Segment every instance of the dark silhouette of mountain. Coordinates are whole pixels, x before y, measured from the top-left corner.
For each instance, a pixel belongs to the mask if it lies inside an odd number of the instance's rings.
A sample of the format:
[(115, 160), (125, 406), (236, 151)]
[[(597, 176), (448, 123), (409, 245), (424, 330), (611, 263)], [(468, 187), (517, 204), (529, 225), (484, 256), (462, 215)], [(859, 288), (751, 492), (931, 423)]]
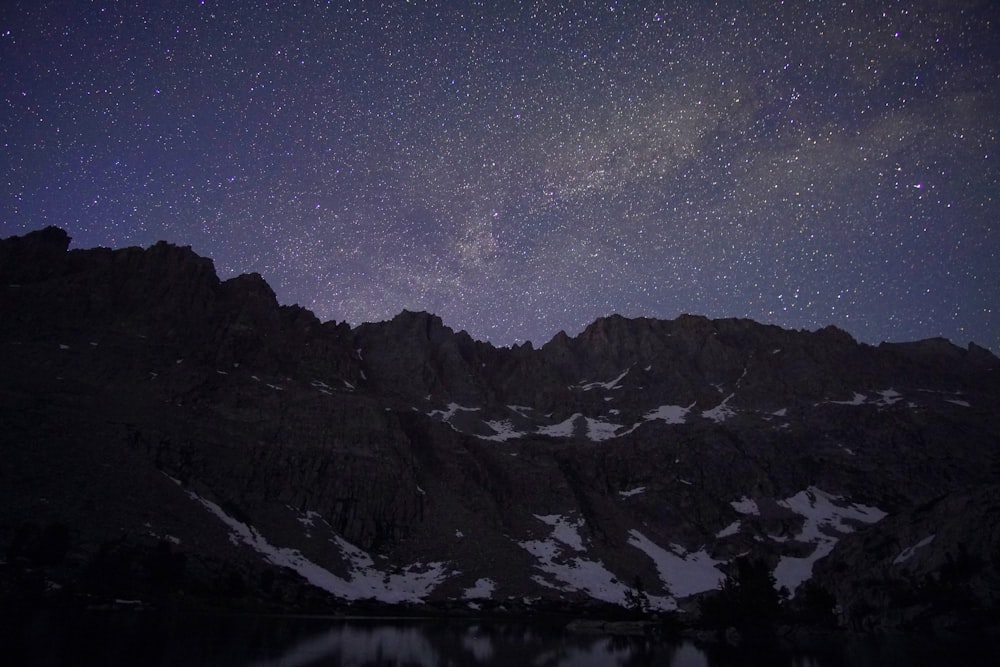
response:
[(541, 347), (498, 348), (452, 330), (433, 314), (404, 312), (389, 321), (358, 326), (321, 322), (305, 308), (283, 306), (257, 273), (220, 282), (210, 260), (162, 241), (150, 248), (68, 250), (68, 234), (52, 227), (0, 241), (0, 542), (4, 549), (0, 594), (19, 605), (45, 596), (313, 610), (370, 600), (456, 610), (584, 609), (600, 604), (693, 612), (741, 570), (768, 573), (800, 609), (820, 600), (854, 628), (981, 627), (995, 623), (1000, 581), (1000, 524), (997, 519), (1000, 440), (1000, 359), (972, 343), (965, 349), (941, 339), (869, 347), (840, 330), (790, 331), (749, 321), (684, 315), (672, 321), (602, 317), (575, 338), (561, 333)]

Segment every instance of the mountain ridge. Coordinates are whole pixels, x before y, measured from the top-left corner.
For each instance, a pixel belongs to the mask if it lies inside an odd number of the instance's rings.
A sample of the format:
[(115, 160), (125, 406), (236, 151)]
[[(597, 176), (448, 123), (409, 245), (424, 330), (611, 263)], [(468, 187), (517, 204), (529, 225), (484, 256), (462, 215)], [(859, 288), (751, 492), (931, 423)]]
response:
[[(865, 627), (913, 626), (946, 613), (925, 608), (911, 581), (938, 576), (963, 542), (980, 565), (962, 580), (980, 616), (994, 613), (999, 536), (956, 523), (953, 536), (924, 543), (928, 502), (963, 507), (961, 497), (990, 498), (1000, 470), (1000, 359), (974, 343), (965, 349), (941, 339), (869, 346), (833, 326), (807, 333), (744, 320), (683, 315), (673, 320), (601, 317), (573, 338), (561, 332), (542, 346), (497, 347), (451, 329), (436, 315), (405, 311), (388, 321), (355, 326), (321, 321), (303, 307), (282, 305), (257, 273), (219, 281), (211, 261), (184, 247), (71, 250), (65, 231), (51, 228), (0, 241), (0, 412), (6, 465), (0, 479), (0, 541), (12, 562), (29, 558), (47, 528), (62, 525), (68, 545), (48, 574), (60, 585), (90, 592), (107, 559), (174, 557), (186, 563), (166, 587), (140, 561), (115, 594), (247, 597), (293, 607), (365, 600), (487, 608), (604, 603), (627, 606), (639, 580), (654, 609), (694, 609), (733, 572), (738, 555), (751, 552), (792, 593), (811, 580), (836, 594), (844, 622)], [(888, 594), (873, 598), (871, 581), (844, 576), (844, 569), (879, 572)], [(879, 562), (855, 538), (875, 539), (885, 525)], [(897, 614), (900, 599), (915, 600), (911, 616)]]
[[(200, 256), (189, 246), (160, 241), (146, 249), (136, 246), (114, 249), (101, 247), (69, 249), (72, 238), (64, 229), (51, 225), (44, 228), (4, 239), (5, 248), (0, 251), (11, 257), (20, 256), (17, 270), (0, 275), (8, 284), (15, 284), (34, 273), (33, 265), (43, 266), (54, 261), (69, 269), (73, 262), (65, 260), (77, 253), (92, 254), (133, 256), (150, 251), (172, 256), (179, 266), (187, 262), (200, 265), (206, 273), (211, 273), (216, 283), (245, 283), (248, 287), (253, 284), (267, 298), (277, 299), (275, 293), (260, 274), (255, 272), (239, 274), (222, 282), (215, 273), (214, 262), (209, 258)], [(971, 340), (965, 348), (944, 336), (937, 336), (909, 341), (885, 341), (875, 344), (858, 342), (850, 332), (830, 323), (818, 329), (786, 329), (775, 324), (764, 324), (748, 318), (709, 318), (702, 315), (682, 313), (672, 320), (658, 320), (642, 316), (627, 317), (614, 313), (609, 315), (597, 317), (575, 336), (571, 336), (563, 330), (558, 331), (547, 341), (538, 346), (531, 340), (509, 345), (497, 345), (489, 341), (472, 340), (501, 349), (535, 349), (555, 343), (559, 340), (572, 340), (594, 336), (608, 322), (620, 321), (639, 322), (656, 321), (747, 322), (784, 331), (793, 331), (817, 333), (821, 331), (838, 332), (851, 341), (861, 345), (888, 346), (928, 346), (936, 343), (964, 350), (973, 349), (983, 351), (995, 357), (995, 353)], [(456, 334), (468, 334), (445, 323), (440, 316), (424, 311), (414, 311), (405, 308), (387, 320), (360, 323), (356, 325), (330, 320), (322, 324), (345, 325), (353, 329), (387, 323), (401, 316), (426, 315), (439, 326)], [(309, 313), (315, 318), (315, 313), (297, 304), (279, 306)]]

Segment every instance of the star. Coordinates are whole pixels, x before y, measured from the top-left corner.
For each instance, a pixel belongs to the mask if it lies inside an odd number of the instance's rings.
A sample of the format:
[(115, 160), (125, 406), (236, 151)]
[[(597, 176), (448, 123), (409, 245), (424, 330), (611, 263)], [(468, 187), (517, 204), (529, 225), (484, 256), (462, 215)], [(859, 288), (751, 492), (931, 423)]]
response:
[(816, 4), (796, 1), (749, 7), (744, 3), (473, 3), (446, 0), (435, 2), (186, 3), (174, 0), (152, 6), (16, 5), (0, 32), (4, 120), (0, 125), (0, 235), (7, 236), (54, 224), (67, 228), (75, 247), (147, 245), (166, 239), (212, 258), (223, 278), (245, 272), (261, 272), (283, 302), (304, 304), (322, 319), (357, 323), (388, 319), (403, 309), (434, 311), (450, 326), (499, 345), (546, 341), (561, 329), (573, 334), (601, 315), (746, 317), (791, 328), (842, 327), (865, 343), (943, 336), (1000, 350), (1000, 204), (996, 117), (1000, 108), (1000, 9), (993, 2)]

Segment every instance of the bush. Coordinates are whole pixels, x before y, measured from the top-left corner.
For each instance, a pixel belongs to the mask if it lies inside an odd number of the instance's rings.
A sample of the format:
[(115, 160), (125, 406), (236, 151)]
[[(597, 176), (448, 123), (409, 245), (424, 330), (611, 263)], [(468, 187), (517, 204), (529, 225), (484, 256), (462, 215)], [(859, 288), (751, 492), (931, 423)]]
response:
[(736, 560), (736, 572), (727, 576), (720, 591), (707, 597), (702, 605), (702, 623), (715, 627), (737, 627), (741, 628), (767, 625), (777, 620), (781, 613), (782, 596), (776, 588), (776, 582), (766, 562), (761, 560), (742, 557)]

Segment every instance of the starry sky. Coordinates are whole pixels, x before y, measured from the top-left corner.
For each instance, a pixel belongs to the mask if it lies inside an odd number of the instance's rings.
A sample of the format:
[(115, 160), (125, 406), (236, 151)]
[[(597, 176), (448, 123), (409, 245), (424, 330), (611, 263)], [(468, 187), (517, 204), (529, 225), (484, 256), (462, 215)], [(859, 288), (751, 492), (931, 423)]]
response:
[(1000, 4), (990, 0), (661, 2), (366, 1), (160, 0), (154, 2), (4, 1), (0, 16), (0, 238), (56, 224), (73, 236), (73, 247), (149, 245), (163, 238), (212, 258), (222, 278), (253, 271), (261, 273), (284, 304), (299, 303), (324, 319), (358, 323), (388, 319), (403, 309), (435, 312), (450, 326), (502, 346), (529, 339), (538, 346), (562, 329), (573, 336), (595, 318), (611, 314), (671, 318), (683, 313), (749, 318), (799, 330), (835, 324), (866, 343), (945, 336), (964, 346), (971, 340), (1000, 353)]

